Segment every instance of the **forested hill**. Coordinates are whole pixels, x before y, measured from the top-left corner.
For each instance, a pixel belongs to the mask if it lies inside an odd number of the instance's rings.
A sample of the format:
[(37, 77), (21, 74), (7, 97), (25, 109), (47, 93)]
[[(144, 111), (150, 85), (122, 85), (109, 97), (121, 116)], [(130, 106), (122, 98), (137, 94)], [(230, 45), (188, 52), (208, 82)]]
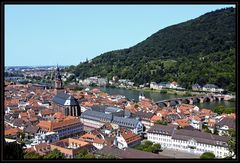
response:
[(136, 83), (139, 84), (145, 83), (153, 81), (157, 82), (164, 81), (171, 81), (175, 80), (183, 86), (190, 88), (191, 84), (198, 83), (202, 85), (206, 83), (213, 83), (219, 86), (233, 91), (235, 88), (235, 37), (236, 32), (235, 21), (235, 8), (225, 8), (210, 12), (205, 14), (197, 18), (162, 29), (152, 35), (145, 40), (132, 47), (127, 49), (117, 50), (105, 53), (91, 60), (91, 62), (87, 61), (76, 66), (72, 66), (66, 71), (71, 71), (82, 78), (97, 75), (111, 79), (115, 75), (121, 78), (130, 79)]

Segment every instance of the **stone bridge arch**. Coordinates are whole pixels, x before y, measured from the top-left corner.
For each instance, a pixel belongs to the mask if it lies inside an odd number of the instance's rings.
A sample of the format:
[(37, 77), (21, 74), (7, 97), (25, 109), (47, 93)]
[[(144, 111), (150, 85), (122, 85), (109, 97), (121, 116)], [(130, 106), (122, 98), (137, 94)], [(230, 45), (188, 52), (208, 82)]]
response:
[(179, 104), (178, 101), (179, 100), (171, 100), (170, 102), (170, 106), (175, 106)]
[(176, 99), (174, 100), (176, 104), (177, 105), (183, 104), (182, 103), (182, 99)]
[(201, 101), (199, 97), (194, 97), (193, 99), (193, 103), (200, 103), (200, 101)]
[(160, 107), (169, 107), (179, 105), (183, 103), (186, 104), (202, 103), (207, 102), (212, 102), (216, 100), (216, 101), (220, 101), (224, 100), (224, 96), (216, 96), (211, 95), (207, 96), (200, 96), (186, 97), (173, 99), (163, 100), (155, 103)]
[(156, 104), (160, 107), (167, 107), (167, 103), (165, 102), (160, 102)]
[(224, 97), (222, 96), (216, 96), (213, 98), (217, 101), (223, 101), (224, 99)]
[(187, 98), (186, 98), (182, 100), (182, 103), (186, 104), (190, 104), (190, 100)]
[(210, 102), (210, 97), (205, 97), (204, 100), (204, 102)]
[(214, 101), (214, 98), (211, 96), (206, 96), (204, 100), (204, 102), (210, 102)]

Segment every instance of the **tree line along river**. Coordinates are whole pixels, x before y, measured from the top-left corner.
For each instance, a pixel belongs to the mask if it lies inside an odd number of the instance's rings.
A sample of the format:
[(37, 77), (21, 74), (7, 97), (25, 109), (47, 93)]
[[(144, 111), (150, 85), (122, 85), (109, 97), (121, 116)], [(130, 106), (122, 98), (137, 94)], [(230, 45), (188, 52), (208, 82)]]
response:
[[(140, 92), (143, 92), (146, 98), (148, 98), (156, 102), (157, 101), (168, 99), (172, 99), (182, 97), (184, 96), (173, 94), (162, 94), (158, 92), (144, 91), (145, 90), (139, 91), (141, 90), (133, 90), (118, 88), (113, 88), (101, 87), (100, 90), (109, 94), (110, 95), (122, 95), (129, 99), (130, 100), (135, 99), (133, 100), (138, 101)], [(212, 109), (220, 105), (222, 105), (227, 108), (235, 108), (235, 102), (229, 101), (215, 101), (213, 102), (196, 103), (193, 105), (196, 105), (200, 108), (205, 108)]]

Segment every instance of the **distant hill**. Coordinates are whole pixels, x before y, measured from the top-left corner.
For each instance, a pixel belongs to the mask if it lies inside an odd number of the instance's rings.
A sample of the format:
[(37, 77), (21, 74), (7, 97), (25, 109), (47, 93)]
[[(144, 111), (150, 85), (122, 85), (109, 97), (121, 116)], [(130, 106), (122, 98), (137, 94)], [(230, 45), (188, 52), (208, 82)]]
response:
[(111, 78), (116, 75), (121, 78), (130, 79), (137, 84), (141, 84), (153, 81), (157, 82), (166, 81), (176, 81), (187, 88), (190, 88), (192, 84), (197, 83), (201, 85), (208, 83), (212, 83), (224, 88), (234, 91), (235, 89), (235, 42), (236, 26), (235, 22), (236, 17), (235, 8), (225, 8), (210, 12), (205, 14), (195, 19), (194, 19), (162, 29), (152, 35), (145, 40), (130, 48), (112, 51), (100, 55), (96, 57), (89, 62), (87, 61), (76, 66), (71, 66), (67, 71), (73, 72), (81, 78), (84, 78), (95, 75)]

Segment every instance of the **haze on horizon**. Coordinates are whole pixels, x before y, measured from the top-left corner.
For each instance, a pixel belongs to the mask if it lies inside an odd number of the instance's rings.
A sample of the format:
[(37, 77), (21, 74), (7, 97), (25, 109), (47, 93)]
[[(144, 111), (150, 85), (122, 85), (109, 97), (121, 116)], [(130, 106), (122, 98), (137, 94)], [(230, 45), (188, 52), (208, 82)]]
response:
[(5, 5), (5, 56), (5, 66), (32, 66), (55, 65), (76, 65), (87, 59), (91, 59), (103, 53), (114, 50), (128, 48), (137, 44), (161, 29), (176, 24), (198, 17), (208, 12), (227, 7), (235, 7), (235, 5), (226, 5), (221, 5)]

